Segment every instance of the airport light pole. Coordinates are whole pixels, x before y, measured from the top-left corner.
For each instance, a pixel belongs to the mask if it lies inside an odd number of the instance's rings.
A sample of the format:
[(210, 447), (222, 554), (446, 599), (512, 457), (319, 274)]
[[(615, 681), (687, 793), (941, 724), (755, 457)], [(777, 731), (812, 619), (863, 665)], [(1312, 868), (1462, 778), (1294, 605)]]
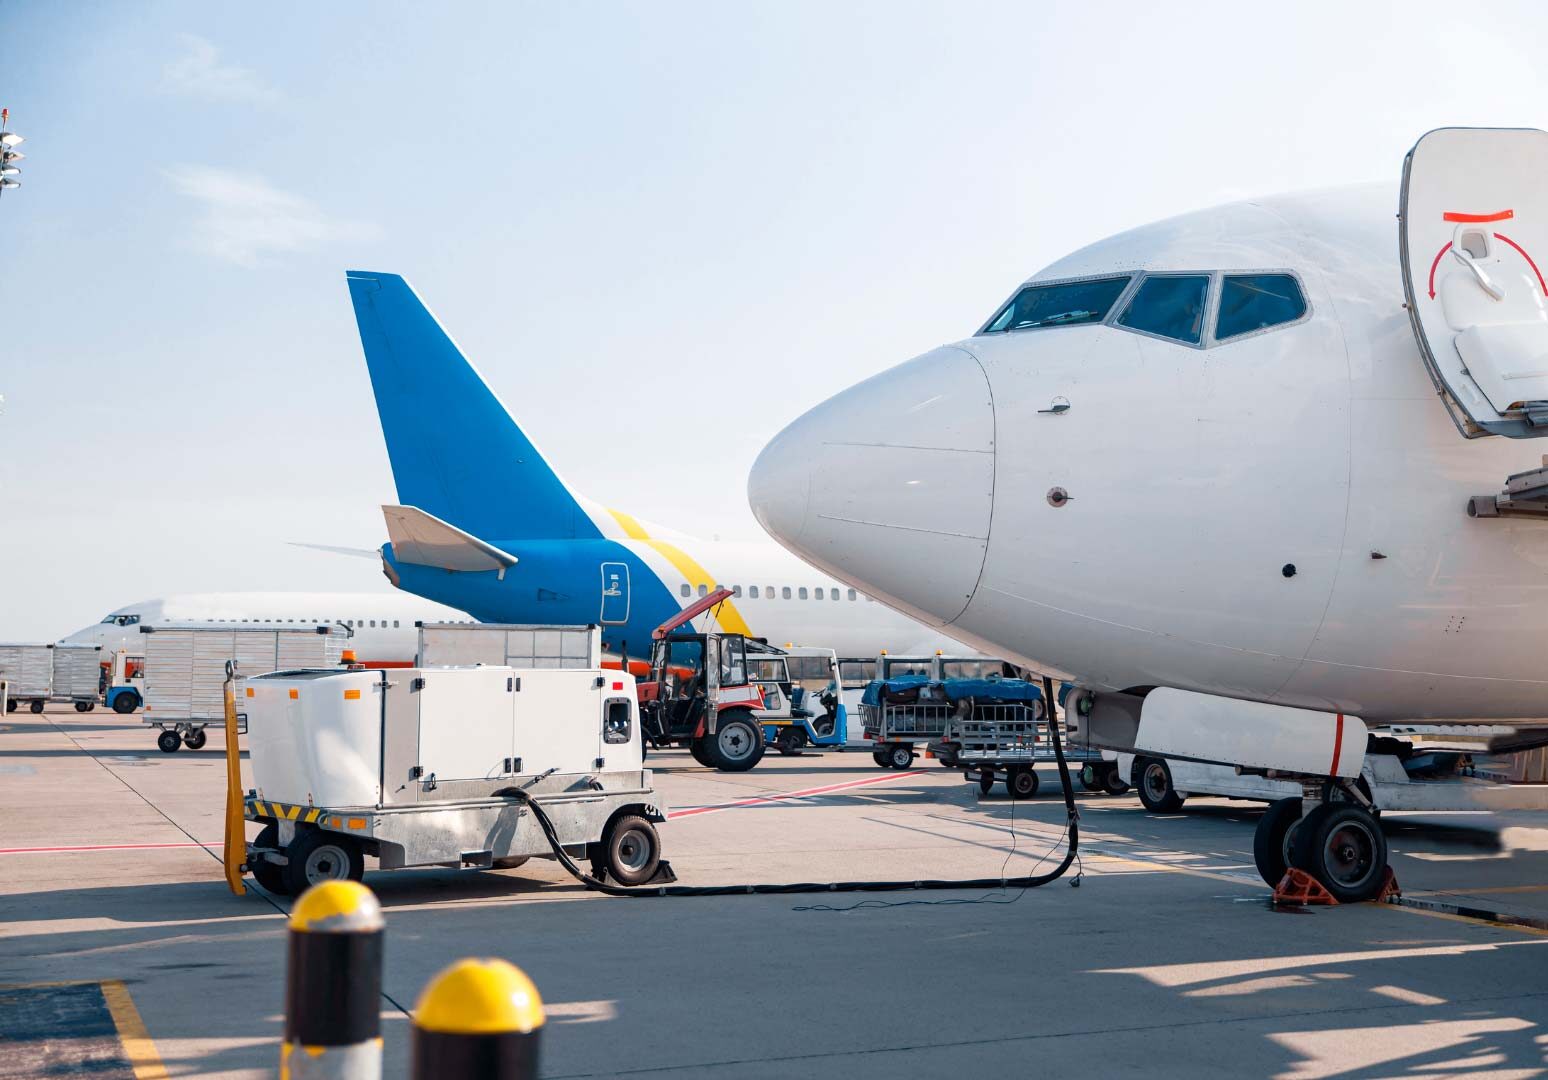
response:
[(20, 170), (15, 163), (23, 159), (24, 155), (14, 148), (24, 141), (24, 137), (9, 130), (9, 108), (2, 108), (0, 112), (0, 197), (5, 190), (20, 187), (20, 182), (16, 177), (20, 175)]

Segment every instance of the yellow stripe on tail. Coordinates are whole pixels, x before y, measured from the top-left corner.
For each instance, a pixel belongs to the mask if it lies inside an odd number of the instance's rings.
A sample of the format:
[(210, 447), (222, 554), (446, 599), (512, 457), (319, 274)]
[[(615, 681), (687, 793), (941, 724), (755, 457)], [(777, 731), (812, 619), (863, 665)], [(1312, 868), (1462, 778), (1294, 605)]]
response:
[[(696, 591), (700, 588), (711, 590), (718, 584), (699, 563), (681, 549), (664, 541), (653, 539), (633, 516), (618, 510), (608, 509), (630, 538), (646, 543), (669, 561)], [(752, 632), (732, 601), (728, 599), (719, 606), (717, 614), (719, 624), (725, 631), (752, 636)]]

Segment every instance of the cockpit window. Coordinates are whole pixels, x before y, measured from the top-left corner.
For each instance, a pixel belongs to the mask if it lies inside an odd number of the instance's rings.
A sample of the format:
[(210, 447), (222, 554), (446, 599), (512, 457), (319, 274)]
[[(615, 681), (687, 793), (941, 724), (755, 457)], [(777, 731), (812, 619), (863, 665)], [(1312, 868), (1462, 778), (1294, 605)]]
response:
[(980, 333), (997, 333), (1042, 327), (1065, 326), (1101, 322), (1131, 279), (1127, 276), (1047, 285), (1029, 285), (1020, 290), (1005, 306), (993, 316)]
[(1118, 326), (1197, 346), (1202, 340), (1202, 327), (1210, 277), (1206, 275), (1158, 275), (1148, 277), (1142, 282), (1123, 314), (1118, 320)]
[(116, 614), (107, 615), (102, 621), (102, 625), (115, 624), (119, 626), (126, 626), (135, 625), (140, 622), (140, 616), (136, 614), (132, 615)]
[(1220, 340), (1299, 320), (1308, 309), (1298, 282), (1289, 274), (1224, 275), (1222, 286), (1220, 308), (1215, 331), (1216, 340)]

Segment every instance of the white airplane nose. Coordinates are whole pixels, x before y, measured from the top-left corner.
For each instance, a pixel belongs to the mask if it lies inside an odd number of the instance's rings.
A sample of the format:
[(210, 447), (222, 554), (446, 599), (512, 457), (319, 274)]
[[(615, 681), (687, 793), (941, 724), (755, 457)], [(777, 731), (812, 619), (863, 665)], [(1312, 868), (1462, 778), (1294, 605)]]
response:
[(975, 590), (988, 542), (994, 486), (994, 411), (988, 380), (976, 358), (960, 347), (942, 347), (851, 387), (803, 415), (775, 437), (756, 460), (749, 478), (749, 498), (754, 514), (772, 537), (801, 558), (931, 624), (944, 625), (959, 617)]

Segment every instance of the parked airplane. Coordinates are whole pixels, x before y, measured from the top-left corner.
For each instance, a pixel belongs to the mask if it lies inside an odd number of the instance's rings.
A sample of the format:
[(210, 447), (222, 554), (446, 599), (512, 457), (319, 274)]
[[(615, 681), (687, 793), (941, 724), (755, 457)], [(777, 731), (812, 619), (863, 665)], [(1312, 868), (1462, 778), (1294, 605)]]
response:
[(468, 614), (417, 598), (394, 593), (243, 592), (175, 595), (143, 601), (116, 609), (101, 620), (66, 637), (64, 641), (101, 644), (105, 659), (120, 647), (134, 653), (143, 648), (140, 627), (167, 624), (213, 624), (259, 626), (342, 624), (351, 628), (350, 646), (359, 661), (371, 666), (412, 666), (417, 648), (416, 621), (468, 621)]
[(768, 444), (749, 477), (750, 504), (768, 533), (816, 567), (978, 647), (1069, 678), (1080, 687), (1067, 704), (1069, 720), (1100, 744), (1299, 776), (1308, 795), (1266, 815), (1258, 837), (1259, 870), (1274, 882), (1290, 860), (1346, 900), (1380, 889), (1386, 845), (1358, 785), (1367, 722), (1548, 717), (1542, 650), (1548, 631), (1548, 474), (1530, 437), (1548, 434), (1548, 197), (1548, 134), (1539, 131), (1443, 129), (1424, 136), (1405, 161), (1402, 189), (1358, 188), (1253, 200), (1173, 218), (1099, 241), (1034, 274), (973, 335), (884, 372), (810, 410)]
[(546, 624), (600, 623), (607, 650), (639, 659), (648, 657), (653, 629), (720, 585), (735, 594), (712, 613), (720, 628), (783, 643), (821, 644), (843, 655), (874, 656), (883, 648), (911, 653), (956, 644), (765, 542), (733, 543), (699, 541), (576, 495), (561, 479), (403, 278), (388, 273), (349, 272), (349, 287), (401, 505), (383, 507), (390, 541), (380, 549), (385, 574), (400, 589), (467, 611), (481, 621)]

